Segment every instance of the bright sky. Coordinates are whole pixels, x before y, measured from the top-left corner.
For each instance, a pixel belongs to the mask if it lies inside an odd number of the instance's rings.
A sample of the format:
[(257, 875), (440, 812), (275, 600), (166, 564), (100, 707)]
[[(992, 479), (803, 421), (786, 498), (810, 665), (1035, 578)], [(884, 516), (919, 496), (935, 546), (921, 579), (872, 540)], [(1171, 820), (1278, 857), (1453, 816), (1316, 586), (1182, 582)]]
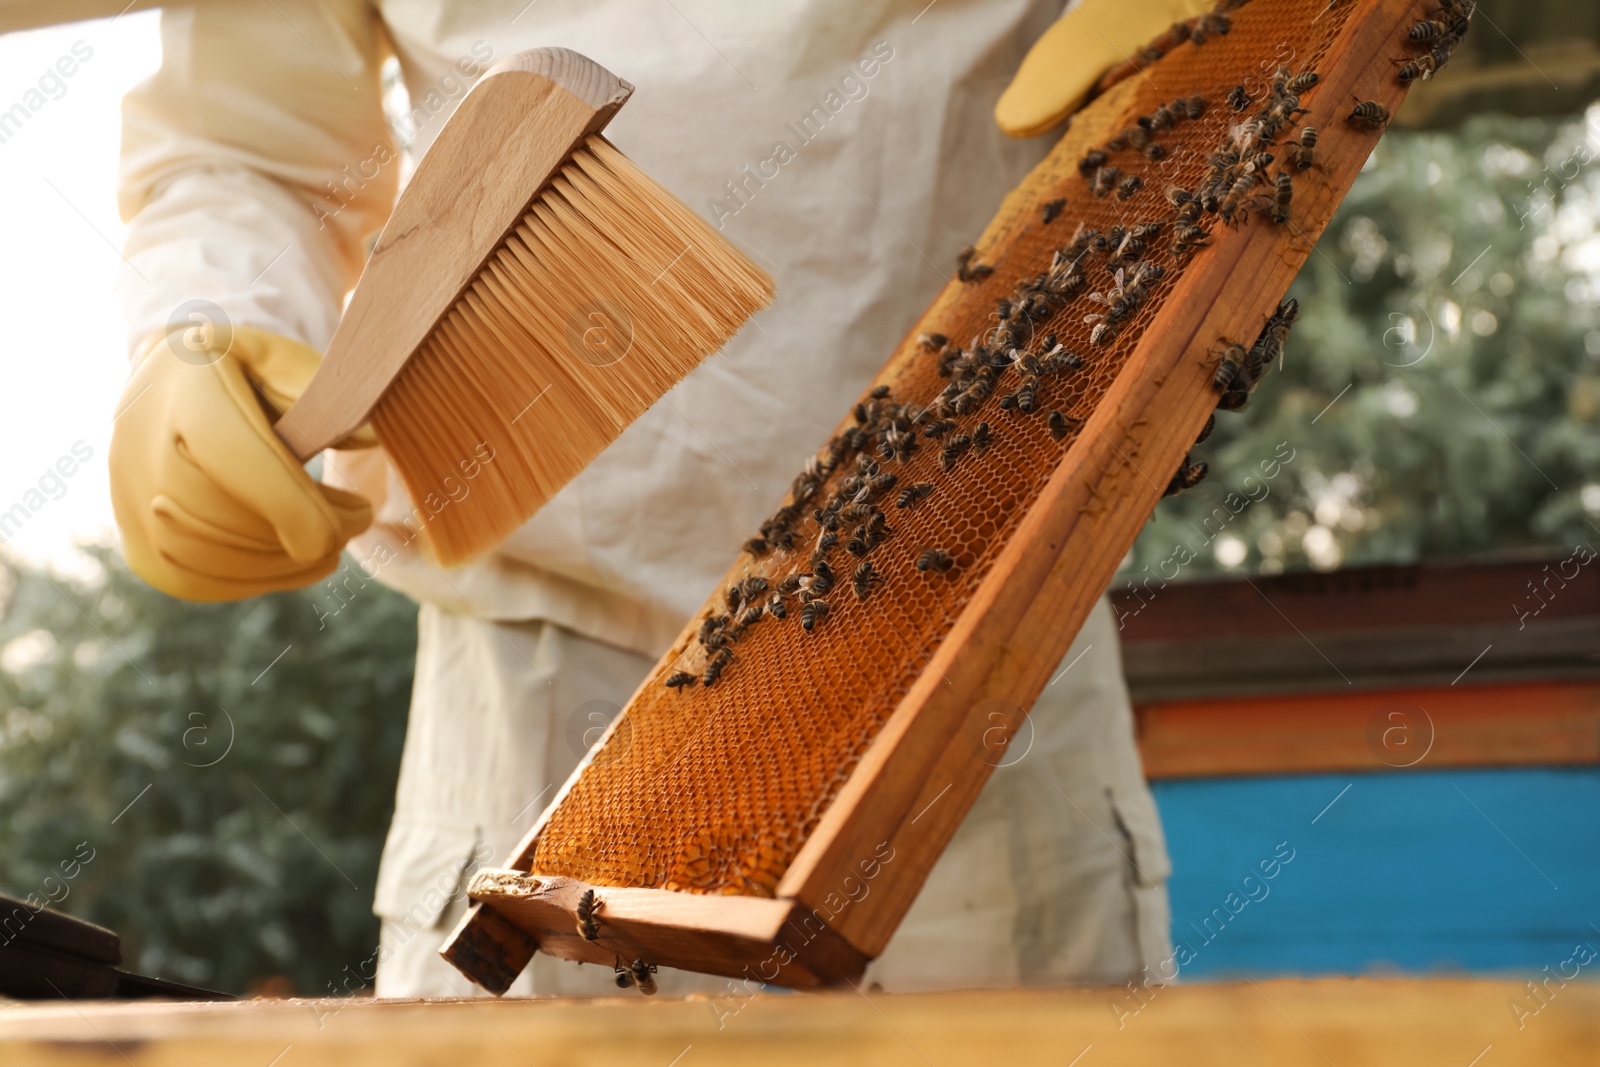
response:
[(0, 114), (24, 101), (63, 57), (88, 54), (70, 77), (46, 80), (44, 102), (19, 130), (0, 129), (0, 303), (5, 317), (4, 389), (0, 391), (0, 514), (22, 501), (61, 457), (92, 450), (92, 456), (60, 487), (47, 480), (50, 497), (8, 542), (9, 549), (27, 558), (71, 567), (74, 540), (114, 538), (106, 462), (111, 416), (127, 374), (127, 342), (117, 285), (126, 268), (119, 252), (125, 235), (113, 198), (122, 95), (160, 65), (157, 15), (151, 13), (0, 36)]

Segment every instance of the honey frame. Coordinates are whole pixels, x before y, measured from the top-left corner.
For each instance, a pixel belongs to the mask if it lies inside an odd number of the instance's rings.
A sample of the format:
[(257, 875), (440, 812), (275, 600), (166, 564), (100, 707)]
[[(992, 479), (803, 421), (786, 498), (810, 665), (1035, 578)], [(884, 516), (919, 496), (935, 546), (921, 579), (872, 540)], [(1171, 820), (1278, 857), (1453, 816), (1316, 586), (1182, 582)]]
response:
[[(1389, 60), (1405, 54), (1405, 30), (1431, 7), (1425, 0), (1254, 0), (1234, 17), (1273, 7), (1299, 17), (1320, 9), (1344, 20), (1315, 63), (1321, 80), (1300, 121), (1323, 130), (1314, 182), (1297, 187), (1293, 226), (1214, 227), (1211, 247), (1179, 278), (1077, 437), (910, 690), (900, 702), (782, 876), (774, 899), (596, 886), (604, 900), (602, 936), (591, 942), (579, 937), (574, 913), (585, 882), (528, 871), (540, 834), (589, 764), (584, 761), (503, 869), (480, 871), (468, 888), (473, 904), (441, 952), (479, 986), (504, 992), (535, 951), (604, 965), (630, 959), (801, 988), (853, 983), (885, 946), (993, 769), (963, 731), (974, 705), (1002, 709), (1006, 731), (1014, 731), (1048, 680), (1218, 401), (1212, 383), (1218, 337), (1253, 338), (1305, 260), (1382, 133), (1345, 124), (1354, 100), (1373, 100), (1394, 112), (1406, 94)], [(979, 261), (995, 264), (996, 288), (951, 281), (900, 345), (877, 382), (889, 381), (900, 362), (916, 358), (919, 333), (961, 317), (1044, 265), (1008, 261), (1007, 251), (1038, 218), (1040, 204), (1061, 195), (1082, 196), (1076, 162), (1153, 102), (1151, 85), (1138, 73), (1118, 80), (1077, 117), (1050, 155), (1009, 195), (977, 244)], [(643, 685), (654, 686), (689, 641), (687, 631)]]

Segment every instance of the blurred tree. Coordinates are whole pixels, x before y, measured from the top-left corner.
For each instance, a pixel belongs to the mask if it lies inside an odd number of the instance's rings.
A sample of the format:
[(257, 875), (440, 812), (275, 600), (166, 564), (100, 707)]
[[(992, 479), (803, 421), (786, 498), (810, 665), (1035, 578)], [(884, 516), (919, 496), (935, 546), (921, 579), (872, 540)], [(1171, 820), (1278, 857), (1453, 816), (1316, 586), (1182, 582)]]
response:
[[(1545, 549), (1565, 553), (1582, 540), (1600, 546), (1600, 170), (1600, 105), (1576, 119), (1477, 118), (1448, 133), (1391, 132), (1385, 136), (1290, 291), (1301, 309), (1281, 370), (1272, 370), (1243, 414), (1219, 413), (1216, 433), (1194, 452), (1212, 468), (1202, 485), (1159, 506), (1121, 577), (1172, 572), (1192, 552), (1180, 575), (1416, 561), (1420, 558)], [(1261, 475), (1281, 442), (1295, 456), (1268, 482)]]
[[(415, 644), (415, 606), (350, 568), (308, 590), (231, 604), (195, 605), (168, 598), (132, 576), (111, 550), (90, 550), (104, 572), (99, 582), (71, 581), (14, 563), (4, 568), (5, 607), (0, 636), (0, 892), (59, 898), (61, 910), (110, 926), (122, 935), (127, 967), (236, 993), (284, 977), (302, 994), (320, 993), (375, 950), (378, 925), (370, 910), (378, 858), (389, 820), (410, 692)], [(67, 882), (59, 865), (91, 851), (93, 857)]]

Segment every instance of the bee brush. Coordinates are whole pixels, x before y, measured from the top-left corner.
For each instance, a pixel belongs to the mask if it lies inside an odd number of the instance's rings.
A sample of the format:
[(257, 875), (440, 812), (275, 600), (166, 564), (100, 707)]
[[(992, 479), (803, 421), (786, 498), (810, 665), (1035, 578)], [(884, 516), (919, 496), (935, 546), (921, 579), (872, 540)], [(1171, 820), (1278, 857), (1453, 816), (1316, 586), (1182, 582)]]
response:
[(497, 545), (772, 297), (772, 281), (693, 211), (635, 167), (599, 133), (632, 92), (632, 86), (580, 54), (561, 48), (516, 54), (491, 69), (466, 97), (421, 161), (380, 236), (314, 379), (274, 428), (303, 462), (369, 421), (416, 504), (427, 512), (424, 536), (441, 564), (460, 563)]

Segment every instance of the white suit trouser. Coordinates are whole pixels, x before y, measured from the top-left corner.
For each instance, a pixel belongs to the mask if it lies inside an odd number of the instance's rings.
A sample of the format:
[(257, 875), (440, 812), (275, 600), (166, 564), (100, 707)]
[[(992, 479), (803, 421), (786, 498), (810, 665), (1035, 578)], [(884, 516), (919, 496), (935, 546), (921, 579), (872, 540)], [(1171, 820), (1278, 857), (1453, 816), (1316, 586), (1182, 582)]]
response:
[[(885, 952), (867, 971), (866, 983), (891, 991), (1125, 982), (1171, 957), (1166, 882), (1169, 866), (1159, 821), (1138, 760), (1114, 622), (1105, 602), (1098, 605), (1009, 749), (993, 757), (998, 766)], [(502, 863), (582, 755), (653, 665), (650, 660), (546, 623), (497, 624), (424, 605), (420, 613), (417, 675), (392, 828), (384, 850), (374, 910), (383, 921), (376, 988), (379, 996), (459, 996), (480, 992), (436, 954), (466, 906), (462, 891), (473, 867)], [(614, 994), (610, 970), (538, 955), (511, 990), (515, 994)], [(729, 992), (727, 979), (663, 970), (658, 980), (664, 995)]]

